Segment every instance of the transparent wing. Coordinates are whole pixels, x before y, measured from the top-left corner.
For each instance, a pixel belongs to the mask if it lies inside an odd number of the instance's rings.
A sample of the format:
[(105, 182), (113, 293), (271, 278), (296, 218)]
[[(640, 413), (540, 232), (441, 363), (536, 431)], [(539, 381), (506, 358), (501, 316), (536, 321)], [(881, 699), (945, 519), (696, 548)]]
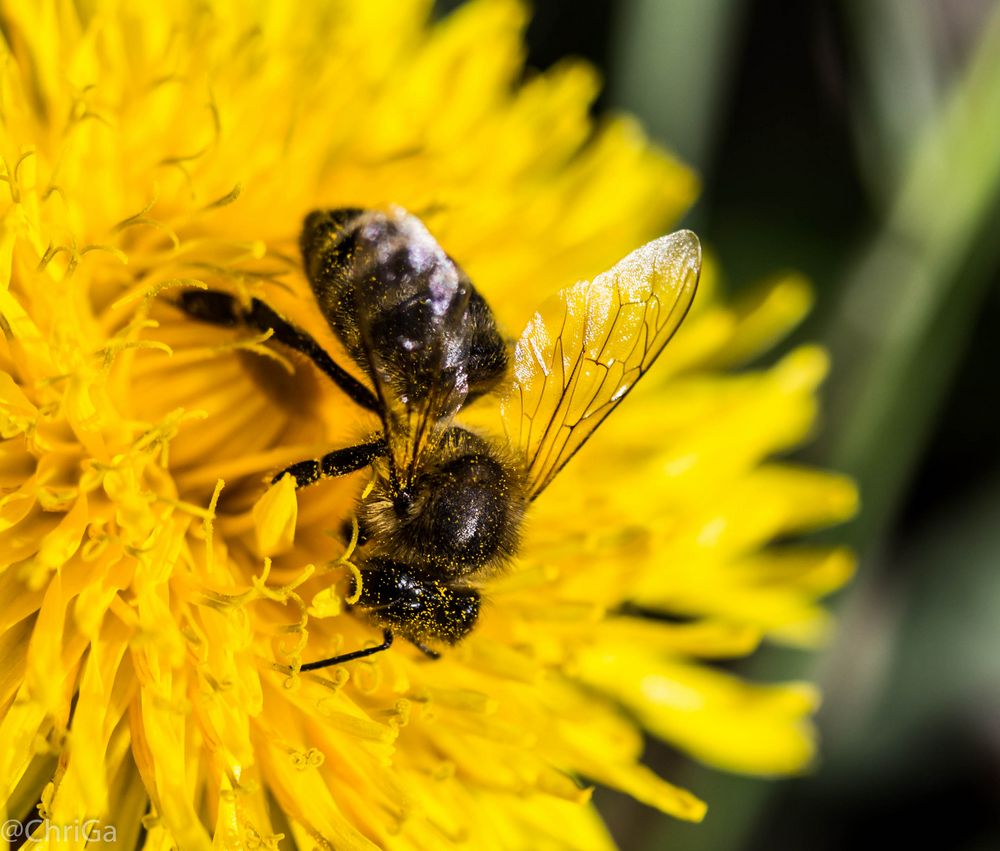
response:
[[(416, 318), (406, 324), (419, 329), (420, 345), (416, 349), (385, 347), (368, 343), (369, 370), (381, 405), (383, 422), (399, 485), (408, 487), (419, 468), (422, 454), (435, 444), (451, 425), (455, 415), (464, 403), (468, 392), (468, 344), (464, 329), (469, 291), (459, 288), (437, 299), (439, 312), (429, 311), (420, 303)], [(368, 322), (362, 319), (362, 335), (369, 340), (372, 334)]]
[(351, 211), (350, 223), (326, 251), (306, 260), (317, 301), (334, 330), (371, 377), (383, 421), (395, 483), (406, 489), (420, 466), (421, 456), (441, 437), (468, 396), (472, 333), (469, 320), (471, 284), (419, 220), (398, 207), (383, 211)]
[(526, 466), (532, 500), (542, 491), (651, 366), (680, 325), (692, 302), (701, 269), (700, 241), (691, 231), (682, 231), (651, 241), (590, 282), (583, 281), (555, 295), (540, 308), (523, 332), (515, 348), (513, 382), (501, 409), (509, 440), (522, 453)]

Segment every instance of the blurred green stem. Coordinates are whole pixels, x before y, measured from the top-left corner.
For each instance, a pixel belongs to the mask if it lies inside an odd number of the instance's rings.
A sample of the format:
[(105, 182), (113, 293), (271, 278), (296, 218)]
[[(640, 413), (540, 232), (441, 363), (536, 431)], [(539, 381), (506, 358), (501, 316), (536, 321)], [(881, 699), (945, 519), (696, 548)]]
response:
[(724, 84), (730, 77), (727, 66), (733, 53), (732, 43), (739, 32), (745, 0), (630, 0), (619, 5), (619, 15), (612, 51), (610, 91), (612, 104), (641, 116), (649, 131), (696, 168), (703, 169), (709, 160), (714, 144), (720, 100)]
[(929, 431), (1000, 250), (994, 214), (1000, 194), (1000, 8), (991, 17), (963, 81), (955, 89), (940, 115), (928, 125), (917, 143), (886, 222), (850, 274), (828, 338), (837, 368), (831, 388), (828, 457), (835, 466), (856, 476), (861, 486), (864, 509), (855, 530), (856, 543), (870, 543), (881, 536), (897, 510), (900, 496)]
[[(833, 314), (827, 337), (835, 363), (826, 410), (829, 418), (820, 458), (855, 477), (861, 486), (863, 509), (850, 534), (869, 564), (850, 593), (848, 604), (855, 609), (870, 602), (877, 573), (871, 569), (930, 430), (1000, 253), (1000, 70), (1000, 7), (992, 15), (962, 79), (954, 87), (943, 105), (925, 118), (919, 131), (909, 124), (913, 116), (884, 117), (870, 125), (874, 132), (890, 132), (879, 156), (898, 164), (899, 176), (889, 175), (884, 185), (892, 192), (885, 219), (844, 281), (840, 309)], [(706, 796), (712, 805), (705, 823), (696, 830), (662, 823), (649, 833), (643, 848), (683, 847), (687, 851), (725, 851), (743, 846), (771, 791), (765, 783), (717, 778), (699, 769), (686, 778), (694, 793)], [(879, 636), (845, 635), (834, 656), (850, 665), (870, 653)], [(778, 671), (766, 658), (756, 661), (756, 672), (783, 678), (801, 676), (808, 661), (784, 656)], [(870, 100), (876, 110), (895, 108), (888, 74)], [(877, 27), (879, 16), (869, 17), (870, 39), (892, 39)], [(828, 694), (833, 715), (850, 695)], [(862, 14), (881, 4), (845, 0)], [(840, 690), (849, 692), (858, 679), (840, 678)], [(883, 0), (899, 13), (898, 0)]]
[(884, 210), (894, 196), (908, 164), (916, 141), (940, 105), (939, 63), (935, 61), (928, 4), (911, 0), (844, 0), (845, 19), (858, 64), (857, 84), (852, 92), (851, 105), (855, 143), (866, 179), (878, 209)]

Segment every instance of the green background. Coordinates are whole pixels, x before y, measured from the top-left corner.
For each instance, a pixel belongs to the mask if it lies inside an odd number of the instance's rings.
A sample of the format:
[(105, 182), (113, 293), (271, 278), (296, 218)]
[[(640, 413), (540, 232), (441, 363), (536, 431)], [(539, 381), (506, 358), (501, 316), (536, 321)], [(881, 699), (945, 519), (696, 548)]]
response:
[(731, 293), (751, 286), (765, 275), (791, 268), (807, 273), (816, 286), (817, 306), (795, 339), (821, 340), (833, 353), (834, 371), (824, 390), (824, 421), (816, 440), (797, 457), (850, 473), (860, 483), (864, 509), (857, 520), (827, 536), (853, 543), (861, 557), (858, 579), (832, 602), (842, 620), (837, 640), (821, 655), (766, 649), (740, 668), (761, 679), (810, 676), (823, 684), (822, 761), (809, 776), (780, 781), (733, 777), (700, 768), (661, 745), (650, 743), (649, 762), (711, 803), (704, 825), (682, 825), (605, 790), (596, 796), (618, 840), (626, 849), (693, 851), (801, 849), (1000, 849), (1000, 442), (1000, 405), (996, 404), (1000, 352), (1000, 5), (992, 0), (578, 0), (536, 0), (528, 37), (530, 66), (541, 69), (568, 55), (585, 55), (603, 71), (607, 86), (595, 111), (625, 109), (638, 115), (653, 135), (700, 171), (705, 192), (686, 220), (718, 254)]

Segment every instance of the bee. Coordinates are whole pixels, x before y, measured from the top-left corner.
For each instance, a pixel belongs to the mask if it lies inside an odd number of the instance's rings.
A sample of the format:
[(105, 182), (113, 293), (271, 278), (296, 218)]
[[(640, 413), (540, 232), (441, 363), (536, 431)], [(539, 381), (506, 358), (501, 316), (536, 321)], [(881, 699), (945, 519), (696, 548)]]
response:
[[(628, 255), (608, 272), (557, 293), (538, 309), (515, 345), (505, 341), (485, 300), (418, 218), (396, 207), (385, 211), (348, 208), (310, 212), (299, 238), (304, 270), (321, 313), (351, 359), (370, 380), (370, 388), (337, 364), (315, 339), (255, 298), (246, 303), (222, 291), (185, 291), (177, 304), (191, 317), (221, 325), (245, 325), (271, 333), (274, 340), (308, 356), (350, 399), (379, 418), (381, 429), (363, 442), (293, 464), (272, 477), (273, 484), (290, 474), (299, 488), (371, 466), (375, 479), (356, 509), (361, 538), (360, 589), (353, 579), (350, 594), (369, 621), (383, 630), (383, 643), (302, 665), (303, 672), (343, 663), (387, 650), (398, 634), (435, 659), (438, 647), (457, 644), (476, 626), (482, 601), (475, 582), (503, 568), (516, 555), (524, 512), (649, 369), (682, 322), (692, 302), (700, 275), (701, 255), (698, 238), (688, 230), (659, 238)], [(499, 390), (506, 439), (479, 435), (456, 424), (456, 415), (473, 399)]]

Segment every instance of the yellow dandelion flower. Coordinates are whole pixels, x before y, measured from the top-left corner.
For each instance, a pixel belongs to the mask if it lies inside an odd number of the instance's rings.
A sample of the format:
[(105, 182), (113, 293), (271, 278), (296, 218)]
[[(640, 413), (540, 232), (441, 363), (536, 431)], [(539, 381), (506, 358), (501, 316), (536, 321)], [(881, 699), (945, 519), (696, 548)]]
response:
[(856, 505), (851, 483), (833, 475), (764, 459), (807, 436), (826, 364), (823, 352), (804, 346), (766, 370), (725, 373), (778, 338), (809, 307), (806, 286), (794, 277), (776, 281), (755, 302), (732, 306), (713, 296), (709, 269), (696, 308), (654, 372), (532, 508), (517, 563), (485, 584), (482, 619), (469, 638), (434, 662), (404, 642), (367, 660), (305, 674), (298, 665), (378, 640), (373, 627), (344, 608), (354, 568), (346, 537), (365, 471), (297, 492), (289, 479), (266, 489), (268, 474), (371, 433), (371, 420), (305, 361), (245, 329), (221, 329), (191, 321), (170, 304), (177, 290), (209, 287), (260, 297), (338, 351), (309, 295), (296, 254), (302, 216), (316, 207), (400, 205), (420, 215), (484, 293), (507, 332), (515, 333), (546, 294), (598, 273), (680, 215), (697, 190), (694, 178), (621, 117), (593, 126), (587, 110), (598, 83), (588, 66), (572, 61), (521, 82), (523, 7), (511, 0), (477, 0), (432, 26), (426, 0), (315, 4), (68, 2), (2, 3), (0, 267), (0, 647), (0, 784), (7, 815), (22, 818), (37, 806), (43, 825), (112, 825), (123, 847), (242, 848), (609, 848), (610, 840), (588, 802), (590, 782), (609, 785), (679, 818), (701, 819), (704, 804), (641, 766), (642, 727), (710, 765), (760, 774), (793, 772), (807, 765), (815, 747), (808, 719), (818, 699), (808, 684), (750, 684), (703, 663), (748, 654), (763, 640), (815, 643), (828, 625), (817, 599), (847, 579), (851, 557), (836, 548), (770, 545), (773, 539), (844, 519)]

